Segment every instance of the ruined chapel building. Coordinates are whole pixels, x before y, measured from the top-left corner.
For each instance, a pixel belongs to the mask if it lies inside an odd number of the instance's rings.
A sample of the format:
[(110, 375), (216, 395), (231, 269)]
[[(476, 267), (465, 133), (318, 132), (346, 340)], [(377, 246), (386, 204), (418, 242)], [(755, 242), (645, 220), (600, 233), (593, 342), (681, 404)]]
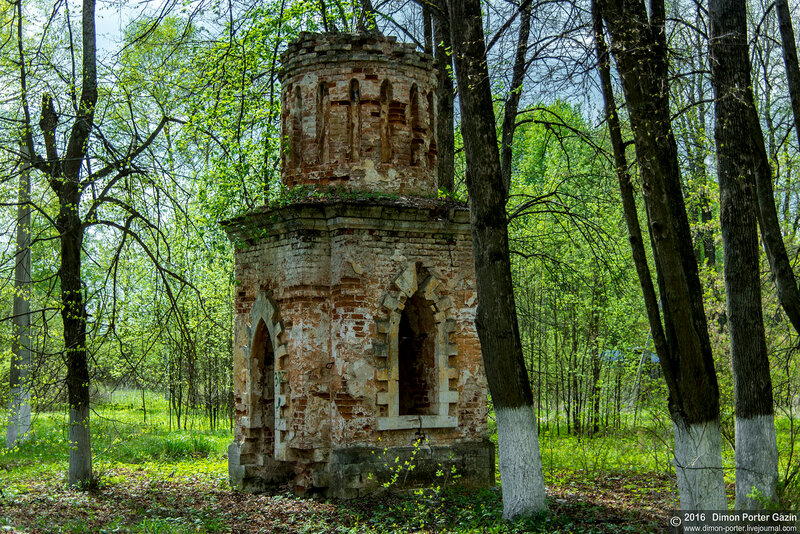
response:
[(459, 485), (486, 486), (494, 483), (494, 447), (487, 437), (486, 381), (475, 326), (476, 296), (468, 209), (453, 203), (436, 200), (435, 75), (431, 57), (380, 35), (302, 34), (283, 55), (282, 88), (283, 184), (326, 192), (281, 207), (268, 206), (224, 223), (235, 244), (237, 284), (234, 357), (235, 439), (228, 451), (231, 482), (245, 490), (258, 490), (271, 484), (290, 482), (297, 491), (320, 491), (332, 496), (354, 497), (377, 487), (391, 476), (395, 459), (414, 455), (415, 470), (400, 478), (408, 484), (442, 483), (435, 472), (455, 466)]

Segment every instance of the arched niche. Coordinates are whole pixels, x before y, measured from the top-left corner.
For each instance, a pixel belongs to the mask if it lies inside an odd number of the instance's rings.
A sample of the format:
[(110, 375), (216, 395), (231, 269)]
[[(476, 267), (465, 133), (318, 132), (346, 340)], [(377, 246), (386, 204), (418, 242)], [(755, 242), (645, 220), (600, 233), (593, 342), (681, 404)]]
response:
[(376, 322), (377, 338), (373, 344), (378, 366), (379, 393), (376, 400), (380, 411), (378, 422), (378, 430), (390, 430), (456, 427), (458, 418), (451, 414), (451, 406), (458, 403), (458, 391), (450, 386), (458, 379), (458, 368), (453, 365), (457, 356), (457, 345), (450, 340), (456, 329), (455, 320), (451, 317), (452, 303), (439, 280), (418, 263), (411, 263), (397, 276), (382, 300), (383, 317)]
[(387, 163), (391, 162), (393, 158), (392, 139), (392, 129), (389, 118), (390, 108), (393, 96), (392, 91), (392, 83), (388, 80), (384, 80), (380, 89), (380, 129), (381, 151), (381, 163)]
[(329, 146), (330, 142), (328, 133), (330, 126), (330, 88), (327, 81), (321, 81), (318, 85), (316, 95), (316, 111), (315, 122), (316, 134), (317, 162), (321, 164), (327, 163), (329, 158)]
[(243, 456), (249, 451), (277, 460), (285, 460), (286, 449), (284, 439), (286, 428), (286, 419), (285, 412), (289, 396), (288, 383), (285, 378), (285, 370), (287, 353), (286, 345), (282, 340), (283, 328), (277, 307), (263, 291), (257, 298), (252, 306), (247, 334), (248, 343), (246, 349), (247, 378), (245, 395), (248, 408), (248, 416), (243, 420), (244, 440), (247, 451), (243, 451)]
[(361, 106), (360, 85), (358, 80), (354, 78), (350, 80), (349, 89), (349, 104), (348, 129), (349, 157), (351, 162), (357, 162), (361, 160)]

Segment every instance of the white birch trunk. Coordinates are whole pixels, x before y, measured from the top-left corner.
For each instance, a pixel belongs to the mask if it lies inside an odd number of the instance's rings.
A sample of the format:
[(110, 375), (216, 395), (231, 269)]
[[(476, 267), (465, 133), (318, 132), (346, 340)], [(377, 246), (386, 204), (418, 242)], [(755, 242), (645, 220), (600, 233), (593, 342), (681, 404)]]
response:
[(762, 415), (749, 418), (737, 417), (735, 422), (736, 448), (735, 458), (736, 468), (736, 510), (761, 510), (767, 502), (775, 502), (778, 476), (778, 455), (773, 415)]
[(507, 520), (523, 516), (534, 516), (546, 511), (545, 493), (539, 444), (536, 412), (530, 405), (516, 408), (495, 407), (498, 435), (498, 450), (503, 502), (503, 518)]
[(30, 376), (31, 362), (30, 339), (30, 293), (31, 271), (30, 234), (31, 219), (30, 206), (30, 175), (27, 160), (27, 148), (22, 143), (21, 148), (22, 158), (20, 172), (18, 197), (15, 266), (15, 294), (13, 304), (12, 335), (12, 353), (10, 373), (10, 400), (6, 442), (7, 448), (12, 448), (26, 439), (31, 428)]
[(709, 422), (686, 425), (682, 423), (673, 423), (675, 443), (674, 458), (681, 510), (727, 510), (727, 506), (721, 456), (721, 438), (719, 421), (709, 421)]
[(68, 484), (73, 486), (90, 482), (92, 477), (92, 459), (90, 443), (89, 410), (89, 406), (76, 409), (72, 407), (69, 410), (69, 446), (70, 444), (69, 458)]

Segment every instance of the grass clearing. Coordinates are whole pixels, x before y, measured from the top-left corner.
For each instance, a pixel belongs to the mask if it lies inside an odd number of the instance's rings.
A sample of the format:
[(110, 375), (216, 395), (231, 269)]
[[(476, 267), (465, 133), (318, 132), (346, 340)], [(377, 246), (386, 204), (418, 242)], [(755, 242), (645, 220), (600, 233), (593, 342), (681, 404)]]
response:
[(478, 533), (547, 532), (666, 532), (666, 521), (677, 500), (670, 454), (670, 433), (663, 426), (622, 431), (589, 439), (542, 431), (540, 440), (551, 514), (541, 519), (507, 523), (502, 521), (501, 488), (466, 493), (453, 488), (417, 491), (401, 495), (385, 494), (349, 502), (296, 497), (285, 489), (271, 494), (253, 495), (232, 491), (228, 485), (226, 451), (232, 436), (226, 429), (211, 431), (199, 417), (187, 420), (186, 429), (171, 427), (165, 399), (152, 394), (146, 394), (146, 421), (139, 392), (116, 392), (96, 407), (92, 419), (94, 469), (101, 483), (95, 490), (84, 492), (68, 489), (64, 483), (68, 456), (66, 413), (37, 413), (31, 438), (17, 450), (0, 450), (0, 525), (13, 532), (120, 532), (143, 533), (231, 532), (336, 533), (433, 532)]

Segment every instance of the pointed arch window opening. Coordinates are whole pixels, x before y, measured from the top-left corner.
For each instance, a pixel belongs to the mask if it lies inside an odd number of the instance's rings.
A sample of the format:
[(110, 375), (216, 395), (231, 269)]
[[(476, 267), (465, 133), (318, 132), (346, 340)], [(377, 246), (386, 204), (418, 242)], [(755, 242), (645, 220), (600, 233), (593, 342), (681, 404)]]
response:
[(251, 393), (251, 425), (252, 433), (250, 437), (258, 443), (258, 450), (262, 450), (270, 458), (274, 457), (275, 427), (275, 355), (272, 341), (266, 324), (261, 318), (256, 328), (251, 347), (251, 363), (250, 367)]
[(417, 293), (406, 301), (400, 320), (398, 335), (398, 378), (399, 400), (398, 409), (399, 415), (436, 415), (437, 409), (436, 403), (437, 395), (437, 368), (435, 355), (436, 327), (434, 316), (432, 311), (433, 303)]
[(246, 465), (250, 464), (261, 465), (260, 457), (281, 461), (286, 461), (287, 402), (290, 397), (290, 386), (286, 379), (285, 365), (288, 357), (286, 344), (281, 339), (283, 328), (277, 308), (268, 296), (260, 293), (252, 307), (250, 316), (252, 321), (247, 328), (246, 367), (245, 403), (247, 407), (246, 417), (243, 418), (243, 436), (242, 463)]
[(398, 290), (387, 293), (383, 305), (389, 317), (378, 321), (375, 349), (378, 356), (378, 378), (383, 390), (378, 393), (377, 404), (382, 409), (378, 421), (378, 430), (392, 430), (457, 427), (455, 411), (459, 396), (457, 389), (459, 370), (450, 364), (456, 364), (457, 346), (451, 338), (456, 333), (456, 322), (448, 318), (452, 304), (451, 299), (442, 295), (443, 289), (440, 283), (424, 269), (412, 264), (393, 283)]

